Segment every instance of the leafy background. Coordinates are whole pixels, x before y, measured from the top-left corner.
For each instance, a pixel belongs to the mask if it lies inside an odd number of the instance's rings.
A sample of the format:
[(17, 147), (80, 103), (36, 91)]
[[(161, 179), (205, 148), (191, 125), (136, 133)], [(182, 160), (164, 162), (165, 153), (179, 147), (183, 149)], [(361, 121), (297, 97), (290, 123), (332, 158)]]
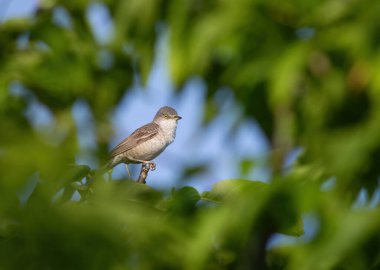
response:
[[(380, 214), (377, 201), (380, 169), (380, 89), (379, 20), (380, 4), (371, 1), (264, 1), (256, 0), (216, 1), (186, 0), (164, 1), (142, 0), (116, 1), (52, 1), (41, 1), (32, 18), (5, 20), (0, 26), (0, 172), (0, 268), (7, 269), (380, 269)], [(185, 185), (208, 169), (210, 163), (193, 163), (199, 156), (188, 155), (184, 169), (177, 172), (175, 187), (153, 188), (149, 184), (155, 182), (153, 172), (148, 176), (148, 186), (125, 179), (109, 182), (95, 170), (105, 161), (113, 134), (112, 115), (122, 98), (133, 99), (132, 85), (147, 85), (154, 66), (158, 43), (165, 49), (170, 78), (178, 95), (186, 91), (188, 83), (195, 78), (202, 81), (206, 100), (193, 111), (203, 111), (201, 132), (214, 124), (216, 118), (225, 121), (234, 114), (229, 140), (245, 140), (235, 134), (247, 120), (256, 122), (268, 144), (269, 152), (260, 159), (231, 154), (242, 170), (236, 179), (209, 179), (214, 185), (206, 191)], [(92, 127), (93, 145), (83, 150), (83, 137), (79, 133), (87, 128), (78, 125), (73, 114), (78, 102), (86, 106), (89, 117), (85, 122)], [(92, 9), (100, 9), (109, 17), (103, 36), (96, 33), (89, 14)], [(43, 107), (51, 119), (41, 123), (28, 112), (35, 101)], [(258, 167), (266, 167), (269, 179), (251, 179), (249, 172)], [(273, 244), (273, 239), (287, 234), (287, 241)], [(88, 164), (78, 161), (78, 155), (88, 156)], [(287, 162), (295, 154), (296, 162)], [(191, 148), (204, 147), (195, 143)]]

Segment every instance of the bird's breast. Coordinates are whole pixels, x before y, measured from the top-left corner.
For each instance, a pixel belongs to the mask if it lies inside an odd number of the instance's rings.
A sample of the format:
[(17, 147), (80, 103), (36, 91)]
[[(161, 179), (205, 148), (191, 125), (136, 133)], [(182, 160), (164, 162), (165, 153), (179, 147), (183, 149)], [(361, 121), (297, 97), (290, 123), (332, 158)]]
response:
[(148, 161), (152, 160), (164, 151), (166, 147), (174, 141), (176, 134), (176, 121), (172, 122), (165, 122), (159, 124), (159, 132), (152, 138), (146, 141), (141, 143), (135, 147), (131, 149), (125, 154), (128, 159), (140, 160), (144, 161)]
[(160, 130), (159, 134), (164, 141), (168, 144), (172, 143), (174, 140), (176, 136), (176, 132), (177, 124), (176, 120), (171, 120), (167, 121), (163, 121), (159, 123), (160, 129)]

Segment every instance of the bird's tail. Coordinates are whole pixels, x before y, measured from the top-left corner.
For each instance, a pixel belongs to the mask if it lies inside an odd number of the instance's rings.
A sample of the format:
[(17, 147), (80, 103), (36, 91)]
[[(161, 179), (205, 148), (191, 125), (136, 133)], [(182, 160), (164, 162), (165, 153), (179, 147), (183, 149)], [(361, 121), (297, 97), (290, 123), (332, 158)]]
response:
[(111, 159), (109, 159), (106, 164), (101, 168), (105, 171), (107, 171), (112, 170), (115, 165), (114, 163), (113, 165), (113, 160)]
[[(114, 158), (110, 158), (106, 164), (99, 169), (99, 173), (102, 175), (106, 174), (104, 173), (108, 173), (109, 180), (110, 179), (112, 179), (112, 171), (115, 166), (121, 163), (123, 163), (119, 160), (115, 160)], [(128, 165), (129, 164), (125, 163), (126, 169), (128, 173), (128, 175), (131, 179), (130, 169), (129, 171)]]
[(100, 167), (98, 171), (99, 175), (103, 175), (107, 173), (108, 174), (108, 178), (111, 179), (112, 179), (112, 171), (113, 167), (117, 164), (113, 164), (112, 161), (112, 159), (110, 159), (107, 163)]

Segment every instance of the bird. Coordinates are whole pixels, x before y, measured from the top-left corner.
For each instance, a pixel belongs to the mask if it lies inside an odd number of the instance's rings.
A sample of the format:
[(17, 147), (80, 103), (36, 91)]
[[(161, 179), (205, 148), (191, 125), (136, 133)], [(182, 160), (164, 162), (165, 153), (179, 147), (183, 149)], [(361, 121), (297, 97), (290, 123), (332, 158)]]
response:
[(130, 135), (111, 150), (106, 168), (112, 175), (112, 169), (117, 165), (123, 163), (125, 164), (129, 177), (131, 177), (128, 164), (139, 164), (148, 165), (151, 170), (155, 170), (156, 166), (152, 160), (162, 153), (175, 139), (178, 120), (183, 119), (178, 114), (176, 110), (168, 106), (164, 106), (159, 109), (151, 122), (137, 129)]

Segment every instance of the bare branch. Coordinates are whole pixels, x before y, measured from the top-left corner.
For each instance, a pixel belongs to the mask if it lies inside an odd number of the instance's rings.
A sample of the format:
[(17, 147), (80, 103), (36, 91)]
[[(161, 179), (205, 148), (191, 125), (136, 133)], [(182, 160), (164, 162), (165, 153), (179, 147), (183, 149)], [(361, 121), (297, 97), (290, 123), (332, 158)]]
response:
[(146, 179), (148, 175), (148, 173), (150, 169), (150, 168), (149, 164), (142, 164), (142, 165), (139, 177), (137, 181), (137, 182), (141, 183), (146, 184)]

